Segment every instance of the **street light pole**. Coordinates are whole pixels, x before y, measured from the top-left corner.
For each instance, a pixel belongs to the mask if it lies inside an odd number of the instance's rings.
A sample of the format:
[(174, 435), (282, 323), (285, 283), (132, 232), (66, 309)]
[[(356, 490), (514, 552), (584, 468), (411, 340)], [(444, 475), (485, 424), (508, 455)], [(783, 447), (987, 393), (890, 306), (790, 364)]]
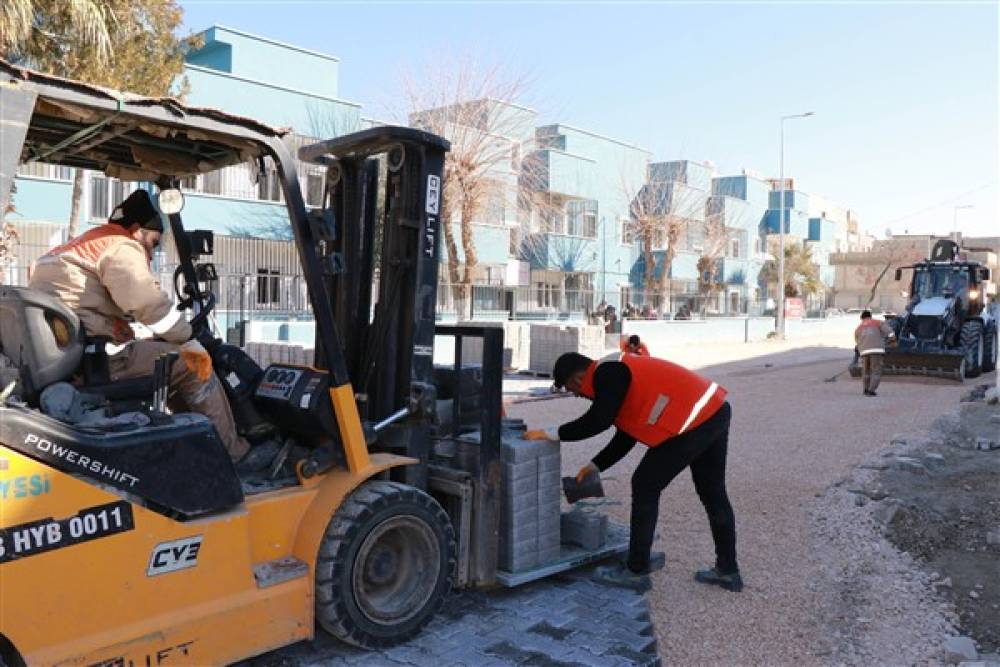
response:
[(958, 234), (957, 221), (958, 211), (961, 209), (969, 209), (974, 208), (974, 205), (968, 204), (964, 205), (955, 205), (953, 208), (953, 225), (952, 240), (957, 243), (958, 241)]
[(776, 333), (778, 340), (785, 340), (785, 285), (784, 281), (785, 271), (785, 191), (784, 166), (784, 124), (786, 120), (811, 116), (815, 113), (810, 111), (805, 113), (782, 116), (780, 122), (779, 190), (779, 209), (778, 213), (779, 233), (778, 274), (778, 307)]

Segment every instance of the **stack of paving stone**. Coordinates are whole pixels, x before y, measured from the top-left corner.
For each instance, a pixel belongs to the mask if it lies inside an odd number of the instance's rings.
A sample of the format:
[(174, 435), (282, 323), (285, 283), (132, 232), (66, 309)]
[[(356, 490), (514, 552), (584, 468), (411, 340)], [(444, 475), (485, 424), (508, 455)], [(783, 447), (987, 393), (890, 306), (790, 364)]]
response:
[(557, 560), (560, 554), (560, 481), (561, 459), (558, 441), (530, 441), (521, 439), (506, 431), (502, 443), (503, 467), (499, 545), (499, 567), (505, 571), (518, 572), (532, 569)]
[(550, 373), (557, 358), (565, 352), (576, 352), (595, 359), (604, 356), (605, 342), (603, 327), (591, 325), (540, 325), (532, 324), (530, 331), (530, 370), (539, 373)]

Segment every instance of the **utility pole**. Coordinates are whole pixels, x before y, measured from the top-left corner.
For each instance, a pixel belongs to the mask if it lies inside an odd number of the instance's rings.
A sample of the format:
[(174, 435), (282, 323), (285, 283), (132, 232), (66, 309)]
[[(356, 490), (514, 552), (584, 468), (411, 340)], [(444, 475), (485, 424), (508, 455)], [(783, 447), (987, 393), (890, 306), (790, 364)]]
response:
[(806, 113), (781, 116), (780, 123), (779, 185), (780, 189), (778, 218), (779, 226), (778, 279), (778, 287), (779, 297), (777, 303), (778, 307), (777, 318), (776, 335), (779, 340), (785, 340), (785, 285), (784, 281), (785, 271), (785, 190), (784, 167), (784, 124), (786, 120), (811, 116), (815, 113), (811, 111)]
[(952, 240), (958, 244), (958, 229), (957, 225), (958, 211), (961, 209), (973, 209), (975, 205), (967, 204), (965, 205), (955, 205), (953, 208), (953, 225)]

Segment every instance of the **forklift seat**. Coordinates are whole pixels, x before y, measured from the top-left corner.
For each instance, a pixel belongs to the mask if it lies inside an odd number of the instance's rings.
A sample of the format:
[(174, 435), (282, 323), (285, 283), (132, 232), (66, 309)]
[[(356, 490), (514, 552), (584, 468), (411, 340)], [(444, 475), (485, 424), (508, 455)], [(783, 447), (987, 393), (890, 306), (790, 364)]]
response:
[[(51, 384), (69, 379), (80, 367), (89, 344), (103, 351), (104, 339), (87, 339), (84, 329), (77, 316), (57, 298), (39, 290), (21, 287), (0, 286), (0, 352), (17, 367), (19, 384), (18, 395), (30, 405), (37, 406), (41, 392)], [(96, 364), (84, 364), (84, 382), (80, 388), (111, 401), (135, 399), (152, 395), (154, 387), (153, 375), (112, 383), (108, 374), (106, 355), (93, 355), (100, 361)]]

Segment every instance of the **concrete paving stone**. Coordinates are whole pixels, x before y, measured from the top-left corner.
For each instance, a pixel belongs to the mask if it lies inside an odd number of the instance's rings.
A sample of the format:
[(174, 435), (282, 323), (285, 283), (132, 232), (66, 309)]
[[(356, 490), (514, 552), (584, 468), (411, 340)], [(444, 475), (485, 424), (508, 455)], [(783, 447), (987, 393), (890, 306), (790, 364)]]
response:
[(533, 552), (520, 554), (514, 556), (500, 558), (501, 568), (510, 572), (515, 573), (533, 569), (538, 566), (537, 552)]
[(502, 529), (500, 534), (501, 542), (506, 545), (515, 545), (528, 540), (535, 542), (534, 548), (537, 549), (537, 545), (539, 533), (538, 528), (539, 525), (537, 520), (517, 523)]
[(538, 522), (540, 517), (537, 506), (522, 503), (523, 506), (518, 508), (517, 511), (512, 512), (509, 507), (503, 507), (501, 512), (500, 525), (501, 530), (510, 525), (516, 525), (530, 521), (534, 522)]
[(558, 456), (560, 453), (560, 443), (556, 441), (543, 440), (545, 441), (535, 441), (539, 443), (537, 457)]
[(501, 448), (501, 457), (504, 462), (513, 463), (519, 463), (538, 458), (540, 450), (536, 443), (540, 441), (529, 441), (518, 439), (511, 439), (513, 440), (503, 442)]
[(538, 489), (555, 489), (557, 492), (561, 490), (561, 470), (554, 470), (540, 471), (537, 472), (538, 482)]
[(576, 544), (586, 549), (596, 549), (601, 547), (607, 539), (607, 516), (603, 514), (578, 510), (562, 513), (561, 530), (563, 543)]
[(503, 470), (503, 480), (517, 480), (526, 477), (537, 477), (539, 472), (538, 459), (531, 459), (518, 463), (504, 463)]
[(539, 472), (547, 472), (552, 470), (561, 471), (561, 457), (558, 452), (554, 454), (548, 454), (537, 457), (537, 463)]
[(537, 493), (538, 485), (536, 477), (523, 477), (513, 480), (506, 479), (501, 483), (502, 494), (508, 497), (531, 496), (534, 502), (537, 502)]
[(537, 552), (537, 558), (539, 565), (543, 565), (556, 562), (561, 558), (561, 549), (557, 546), (554, 548), (540, 548)]

